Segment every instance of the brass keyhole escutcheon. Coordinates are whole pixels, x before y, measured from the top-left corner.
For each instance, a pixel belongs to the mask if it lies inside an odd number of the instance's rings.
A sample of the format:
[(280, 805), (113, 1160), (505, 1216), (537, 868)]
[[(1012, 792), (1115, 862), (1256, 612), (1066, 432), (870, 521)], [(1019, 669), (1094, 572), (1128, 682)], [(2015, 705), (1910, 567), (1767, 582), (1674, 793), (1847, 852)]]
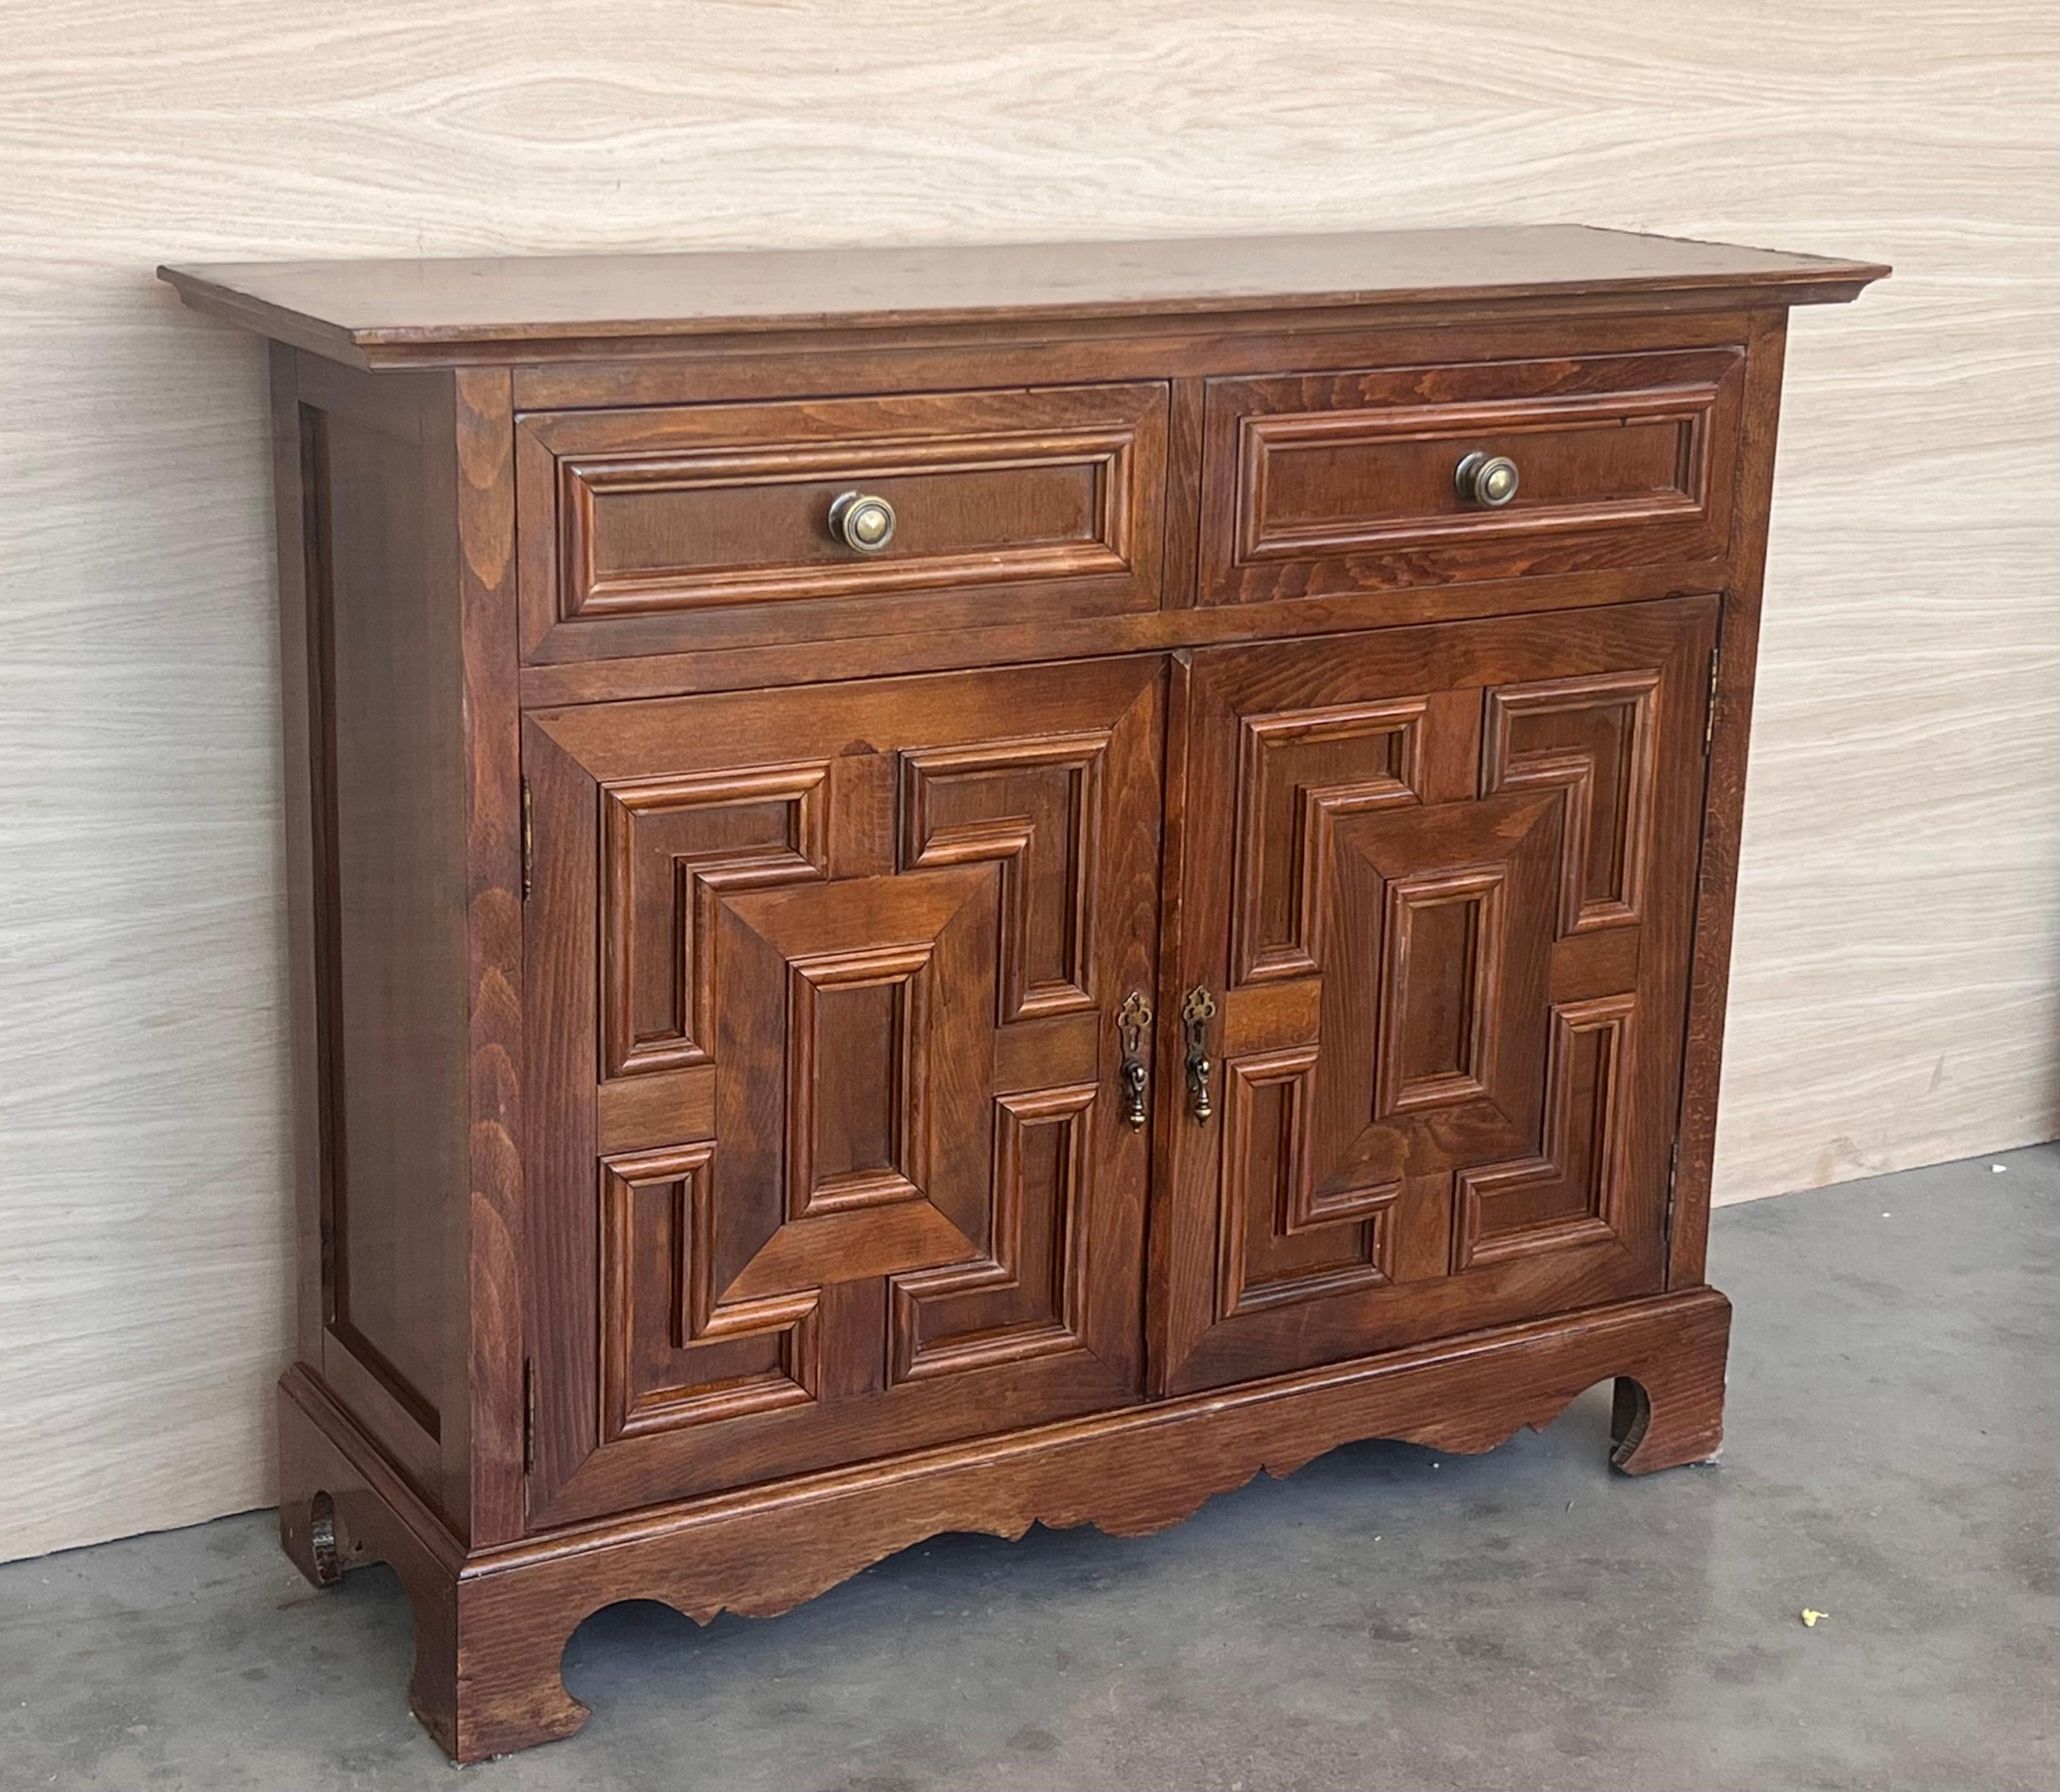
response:
[(1133, 1129), (1142, 1128), (1146, 1119), (1146, 1091), (1148, 1080), (1148, 1048), (1153, 1012), (1141, 991), (1132, 991), (1118, 1012), (1116, 1020), (1122, 1055), (1120, 1073), (1124, 1119)]
[(1196, 1123), (1206, 1123), (1212, 1116), (1211, 1085), (1214, 1067), (1208, 1054), (1207, 1036), (1208, 1024), (1218, 1011), (1216, 1001), (1205, 988), (1198, 985), (1189, 992), (1182, 1007), (1182, 1017), (1186, 1030), (1186, 1074), (1190, 1111)]

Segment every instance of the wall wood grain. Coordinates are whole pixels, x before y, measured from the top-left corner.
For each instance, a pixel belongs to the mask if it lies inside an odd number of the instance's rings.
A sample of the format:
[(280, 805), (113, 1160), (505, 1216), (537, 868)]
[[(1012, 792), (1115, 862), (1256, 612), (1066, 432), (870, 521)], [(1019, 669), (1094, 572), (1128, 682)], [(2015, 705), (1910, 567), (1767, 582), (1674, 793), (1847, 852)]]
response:
[(1742, 1198), (2051, 1135), (2060, 1125), (2060, 260), (2059, 19), (2042, 0), (1716, 0), (1693, 11), (1547, 0), (1528, 7), (1247, 0), (843, 1), (467, 0), (189, 0), (142, 10), (110, 0), (3, 0), (0, 14), (0, 1558), (194, 1520), (268, 1499), (269, 1384), (285, 1354), (289, 1299), (275, 684), (261, 347), (180, 311), (150, 273), (157, 261), (1131, 235), (1567, 218), (1893, 261), (1898, 276), (1856, 306), (1796, 316), (1741, 902), (1719, 1193)]

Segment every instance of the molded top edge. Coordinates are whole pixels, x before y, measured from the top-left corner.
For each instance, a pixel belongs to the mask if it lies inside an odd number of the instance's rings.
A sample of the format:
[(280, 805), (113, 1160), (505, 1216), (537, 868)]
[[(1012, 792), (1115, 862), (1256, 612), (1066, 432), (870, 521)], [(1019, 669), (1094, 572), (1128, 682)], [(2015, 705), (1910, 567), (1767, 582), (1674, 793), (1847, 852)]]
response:
[(1335, 233), (1040, 244), (730, 251), (477, 259), (372, 260), (165, 266), (158, 270), (188, 304), (265, 334), (358, 364), (541, 358), (566, 345), (721, 335), (769, 336), (824, 329), (874, 331), (998, 321), (1064, 324), (1102, 319), (1419, 306), (1483, 300), (1585, 300), (1624, 294), (1725, 291), (1766, 305), (1844, 300), (1890, 270), (1882, 265), (1579, 225), (1547, 225)]

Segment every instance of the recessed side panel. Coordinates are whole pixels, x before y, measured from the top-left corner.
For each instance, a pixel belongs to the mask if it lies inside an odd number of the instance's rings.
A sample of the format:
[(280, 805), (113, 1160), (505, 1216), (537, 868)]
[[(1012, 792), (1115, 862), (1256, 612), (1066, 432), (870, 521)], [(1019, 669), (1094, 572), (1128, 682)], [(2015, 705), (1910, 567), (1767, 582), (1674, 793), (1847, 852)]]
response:
[(464, 1334), (463, 1225), (469, 1171), (464, 780), (457, 613), (435, 580), (436, 485), (422, 441), (430, 381), (345, 381), (331, 375), (298, 405), (305, 537), (316, 980), (315, 1019), (321, 1220), (319, 1370), (325, 1383), (437, 1504), (461, 1515), (465, 1495), (449, 1475), (462, 1459)]

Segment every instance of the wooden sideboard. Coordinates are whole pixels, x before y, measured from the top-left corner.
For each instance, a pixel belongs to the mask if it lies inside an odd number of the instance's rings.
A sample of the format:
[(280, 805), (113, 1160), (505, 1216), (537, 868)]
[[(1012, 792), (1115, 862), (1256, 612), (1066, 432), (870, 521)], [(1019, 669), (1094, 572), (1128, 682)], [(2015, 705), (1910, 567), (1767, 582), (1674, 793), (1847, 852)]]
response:
[(1249, 1478), (1368, 1435), (1479, 1451), (1613, 1378), (1616, 1463), (1635, 1473), (1709, 1458), (1719, 1444), (1730, 1309), (1703, 1276), (1711, 1156), (1763, 553), (1788, 307), (1850, 299), (1883, 268), (1608, 231), (1553, 227), (1056, 246), (167, 269), (187, 302), (272, 337), (300, 1190), (298, 1351), (281, 1384), (281, 1535), (314, 1582), (375, 1558), (397, 1570), (417, 1618), (414, 1709), (461, 1760), (569, 1734), (586, 1716), (558, 1674), (570, 1631), (605, 1603), (654, 1597), (696, 1617), (777, 1612), (929, 1534), (1083, 1523), (1143, 1533)]

